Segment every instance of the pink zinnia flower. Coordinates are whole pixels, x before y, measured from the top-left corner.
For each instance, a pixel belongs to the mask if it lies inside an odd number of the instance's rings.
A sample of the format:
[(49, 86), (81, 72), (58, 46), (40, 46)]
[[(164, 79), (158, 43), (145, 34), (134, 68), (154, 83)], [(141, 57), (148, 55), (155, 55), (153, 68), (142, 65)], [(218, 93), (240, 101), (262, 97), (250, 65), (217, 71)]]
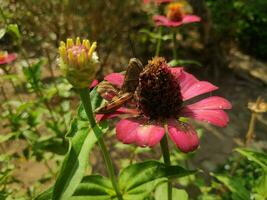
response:
[(168, 3), (174, 1), (172, 0), (145, 0), (142, 2), (146, 3), (146, 4), (151, 2), (152, 1), (155, 3), (159, 4), (164, 3)]
[[(172, 68), (168, 66), (164, 58), (156, 57), (147, 64), (142, 72), (139, 76), (139, 83), (135, 93), (135, 97), (132, 102), (128, 102), (129, 107), (122, 107), (110, 114), (97, 114), (97, 119), (100, 120), (121, 116), (122, 118), (116, 125), (116, 135), (119, 140), (126, 144), (134, 143), (139, 146), (143, 147), (147, 146), (152, 147), (160, 142), (165, 133), (165, 127), (170, 137), (170, 138), (182, 152), (187, 152), (194, 151), (199, 145), (199, 139), (195, 130), (189, 123), (184, 122), (180, 117), (186, 117), (207, 122), (220, 127), (226, 126), (229, 120), (227, 115), (223, 109), (231, 109), (231, 103), (219, 96), (212, 96), (204, 99), (192, 104), (187, 105), (186, 101), (198, 96), (218, 89), (219, 88), (206, 81), (200, 81), (190, 74), (184, 71), (183, 67)], [(122, 86), (124, 79), (124, 75), (117, 73), (113, 73), (103, 78), (118, 88)], [(115, 94), (105, 95), (103, 97), (109, 100)]]
[(155, 15), (153, 18), (154, 21), (157, 26), (176, 27), (186, 24), (196, 22), (198, 22), (202, 19), (201, 18), (195, 15), (191, 15), (186, 13), (185, 10), (186, 10), (185, 6), (187, 5), (183, 5), (186, 3), (175, 2), (168, 5), (167, 12), (166, 16), (162, 15)]
[(9, 54), (5, 51), (0, 51), (0, 65), (3, 65), (8, 64), (15, 60), (17, 57), (15, 53), (11, 53)]

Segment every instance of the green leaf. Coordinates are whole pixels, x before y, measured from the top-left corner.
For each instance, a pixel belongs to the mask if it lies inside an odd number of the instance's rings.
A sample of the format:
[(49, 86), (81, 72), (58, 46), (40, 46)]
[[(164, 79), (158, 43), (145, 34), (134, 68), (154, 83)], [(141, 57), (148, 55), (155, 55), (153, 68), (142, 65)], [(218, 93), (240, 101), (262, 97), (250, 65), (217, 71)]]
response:
[(246, 157), (250, 160), (258, 164), (265, 170), (267, 170), (267, 154), (262, 153), (253, 151), (248, 149), (237, 148), (236, 151), (240, 153), (242, 155)]
[(234, 177), (232, 177), (222, 174), (212, 174), (216, 179), (224, 184), (233, 194), (233, 199), (242, 200), (246, 200), (250, 199), (249, 191), (241, 184), (240, 180)]
[(7, 27), (7, 32), (9, 32), (14, 35), (17, 39), (20, 39), (21, 37), (21, 35), (17, 24), (9, 24)]
[[(155, 200), (168, 200), (167, 192), (167, 188), (168, 184), (166, 183), (159, 185), (156, 190), (155, 193)], [(182, 200), (189, 200), (189, 199), (188, 195), (186, 191), (182, 189), (172, 188), (172, 199), (175, 200), (177, 199)]]
[(59, 138), (54, 136), (50, 136), (48, 137), (42, 137), (35, 143), (33, 145), (32, 149), (34, 152), (37, 151), (43, 152), (44, 151), (51, 152), (59, 155), (63, 155), (67, 153), (68, 147), (68, 145), (66, 141), (61, 138)]
[(48, 189), (37, 196), (34, 200), (52, 200), (53, 187), (52, 187)]
[(265, 171), (263, 171), (263, 175), (260, 177), (258, 182), (253, 189), (253, 191), (257, 193), (258, 196), (259, 194), (262, 198), (263, 199), (267, 199), (267, 172)]
[(174, 178), (186, 176), (195, 173), (195, 171), (190, 171), (183, 168), (179, 166), (167, 166), (164, 164), (157, 161), (146, 161), (146, 162), (134, 164), (122, 170), (119, 180), (119, 184), (123, 193), (124, 200), (134, 200), (143, 199), (151, 193), (159, 183), (167, 182), (167, 178)]
[(1, 28), (0, 31), (0, 39), (3, 38), (6, 32), (6, 29), (5, 28)]
[(141, 29), (140, 32), (141, 33), (148, 35), (151, 39), (157, 39), (157, 40), (159, 39), (165, 41), (170, 40), (172, 39), (172, 35), (170, 34), (162, 35), (158, 33), (153, 32), (146, 29)]
[(72, 197), (68, 200), (83, 200), (81, 199), (87, 200), (91, 200), (89, 199), (96, 200), (111, 200), (113, 196), (115, 198), (116, 194), (113, 188), (112, 184), (110, 180), (102, 176), (98, 175), (89, 175), (91, 176), (84, 177), (82, 181), (79, 185)]
[[(81, 181), (88, 165), (88, 159), (89, 153), (92, 148), (97, 140), (94, 134), (92, 128), (89, 133), (89, 127), (88, 129), (89, 123), (87, 127), (78, 128), (79, 124), (78, 120), (73, 120), (70, 131), (71, 132), (67, 134), (73, 136), (70, 140), (69, 150), (64, 160), (60, 171), (54, 187), (53, 196), (53, 200), (64, 200), (70, 197), (73, 193), (78, 185)], [(95, 128), (101, 129), (104, 133), (108, 126), (101, 124)]]
[(192, 60), (181, 60), (179, 59), (175, 60), (176, 59), (172, 60), (168, 63), (171, 67), (181, 66), (188, 65), (196, 65), (200, 67), (202, 67), (202, 64), (200, 62)]
[(217, 196), (218, 195), (208, 194), (201, 194), (198, 198), (198, 200), (222, 200), (221, 197)]
[(16, 136), (17, 133), (16, 132), (12, 132), (4, 135), (0, 135), (0, 143), (6, 142), (7, 141), (13, 137)]
[(10, 80), (14, 82), (15, 84), (15, 82), (19, 82), (20, 80), (19, 81), (19, 76), (16, 74), (4, 74), (6, 75), (1, 75), (1, 78), (5, 80)]
[[(115, 191), (113, 189), (111, 181), (105, 177), (98, 175), (91, 175), (83, 178), (81, 182), (76, 189), (72, 197), (67, 198), (67, 200), (113, 200), (116, 195)], [(49, 188), (49, 189), (45, 191), (36, 197), (35, 200), (52, 200), (52, 194), (53, 188)]]
[(44, 64), (44, 60), (40, 59), (39, 61), (35, 63), (30, 66), (23, 66), (23, 73), (25, 77), (27, 82), (33, 89), (37, 89), (38, 88), (40, 84), (41, 74), (42, 70), (41, 72), (42, 67)]

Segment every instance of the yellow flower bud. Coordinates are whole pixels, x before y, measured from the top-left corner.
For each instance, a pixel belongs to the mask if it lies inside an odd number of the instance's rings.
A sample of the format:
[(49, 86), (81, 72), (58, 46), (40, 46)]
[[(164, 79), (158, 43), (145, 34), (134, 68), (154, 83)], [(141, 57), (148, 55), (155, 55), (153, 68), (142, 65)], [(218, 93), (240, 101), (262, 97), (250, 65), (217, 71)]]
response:
[(63, 41), (60, 44), (59, 50), (60, 58), (60, 67), (66, 77), (71, 84), (76, 88), (84, 88), (88, 87), (91, 82), (95, 77), (95, 75), (99, 67), (99, 63), (97, 54), (95, 51), (97, 46), (95, 41), (93, 42), (91, 47), (89, 40), (85, 40), (81, 41), (79, 37), (77, 37), (75, 43), (74, 43), (72, 39), (67, 39), (66, 45)]
[(67, 48), (71, 48), (74, 44), (72, 39), (67, 39)]
[(93, 53), (95, 50), (97, 46), (97, 44), (95, 41), (90, 48), (89, 52), (88, 53), (88, 58), (91, 58)]
[(76, 40), (76, 45), (81, 45), (81, 42), (79, 37), (77, 37)]

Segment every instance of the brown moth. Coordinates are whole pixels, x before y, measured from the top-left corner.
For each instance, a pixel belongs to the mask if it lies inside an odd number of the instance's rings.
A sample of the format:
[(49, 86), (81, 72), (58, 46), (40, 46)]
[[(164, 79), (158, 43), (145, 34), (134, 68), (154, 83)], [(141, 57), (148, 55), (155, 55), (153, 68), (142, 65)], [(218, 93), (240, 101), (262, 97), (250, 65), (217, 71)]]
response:
[(140, 60), (136, 58), (131, 58), (127, 67), (124, 81), (122, 86), (120, 90), (119, 90), (106, 81), (101, 82), (98, 86), (97, 88), (97, 92), (104, 95), (109, 95), (107, 94), (111, 93), (115, 96), (111, 99), (111, 101), (96, 109), (94, 113), (101, 114), (105, 114), (113, 112), (119, 108), (128, 101), (133, 98), (134, 94), (135, 91), (138, 85), (139, 77), (139, 76), (142, 71), (144, 67)]

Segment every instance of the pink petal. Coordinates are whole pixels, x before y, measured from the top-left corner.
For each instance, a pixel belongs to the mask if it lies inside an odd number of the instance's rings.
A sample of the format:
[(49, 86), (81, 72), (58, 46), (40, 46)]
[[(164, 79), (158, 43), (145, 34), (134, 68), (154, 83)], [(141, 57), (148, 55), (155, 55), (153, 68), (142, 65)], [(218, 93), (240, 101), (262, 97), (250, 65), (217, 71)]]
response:
[(179, 79), (183, 71), (183, 67), (169, 67), (170, 70), (173, 75), (178, 79)]
[(232, 107), (231, 103), (227, 100), (224, 98), (216, 96), (211, 96), (213, 97), (209, 97), (202, 100), (193, 104), (187, 106), (184, 108), (191, 110), (212, 110), (227, 109), (231, 109)]
[(122, 119), (116, 126), (116, 132), (117, 138), (121, 141), (126, 144), (129, 144), (133, 143), (139, 146), (143, 147), (147, 146), (151, 147), (159, 143), (162, 138), (164, 134), (164, 129), (161, 125), (161, 124), (155, 122), (151, 123), (150, 123), (145, 119), (129, 118), (127, 119)]
[(100, 82), (96, 79), (94, 79), (90, 85), (89, 88), (92, 89)]
[(5, 56), (5, 58), (0, 60), (0, 64), (7, 64), (13, 61), (17, 58), (17, 55), (14, 53), (10, 53), (12, 54), (8, 54), (6, 58)]
[(105, 77), (104, 76), (104, 80), (105, 80), (118, 87), (118, 88), (122, 88), (121, 87), (123, 84), (124, 79), (124, 75), (120, 73), (112, 73), (110, 74)]
[(96, 114), (96, 116), (95, 117), (97, 122), (99, 122), (107, 119), (111, 119), (119, 116), (120, 115), (122, 114), (118, 113), (117, 113), (113, 112), (115, 113), (105, 114)]
[(183, 24), (192, 23), (201, 21), (201, 18), (195, 15), (184, 15), (182, 20)]
[(208, 82), (204, 81), (200, 81), (195, 77), (191, 74), (184, 71), (183, 68), (179, 67), (181, 68), (170, 68), (173, 75), (178, 79), (180, 86), (182, 97), (184, 101), (202, 94), (216, 90), (219, 88), (215, 86)]
[(177, 27), (183, 24), (182, 21), (178, 22), (176, 22), (169, 20), (166, 16), (160, 15), (157, 15), (153, 16), (153, 19), (157, 27), (158, 26), (174, 27)]
[(192, 118), (200, 121), (204, 121), (220, 127), (224, 127), (228, 124), (229, 120), (229, 118), (227, 114), (222, 110), (193, 110), (185, 109), (181, 112), (183, 116)]
[(135, 109), (130, 109), (123, 107), (120, 108), (113, 112), (108, 114), (96, 114), (96, 121), (102, 121), (107, 119), (111, 119), (122, 115), (138, 115), (138, 111)]
[(205, 81), (200, 81), (198, 82), (197, 82), (192, 85), (186, 90), (183, 87), (181, 90), (182, 97), (184, 101), (200, 95), (203, 94), (213, 91), (218, 89), (219, 88), (210, 83)]
[(168, 121), (168, 132), (171, 139), (182, 152), (187, 153), (193, 151), (197, 149), (199, 145), (199, 139), (197, 134), (193, 127), (192, 127), (188, 124), (183, 123), (179, 122), (174, 119)]
[(181, 21), (175, 21), (169, 20), (166, 16), (160, 15), (157, 15), (153, 16), (153, 19), (155, 23), (158, 26), (162, 26), (160, 25), (170, 27), (176, 27), (186, 24), (195, 22), (199, 22), (201, 19), (201, 18), (195, 15), (184, 15)]
[(194, 84), (200, 81), (193, 76), (193, 75), (186, 72), (182, 70), (180, 73), (180, 77), (179, 75), (178, 78), (180, 86), (181, 92), (182, 94), (187, 90)]

